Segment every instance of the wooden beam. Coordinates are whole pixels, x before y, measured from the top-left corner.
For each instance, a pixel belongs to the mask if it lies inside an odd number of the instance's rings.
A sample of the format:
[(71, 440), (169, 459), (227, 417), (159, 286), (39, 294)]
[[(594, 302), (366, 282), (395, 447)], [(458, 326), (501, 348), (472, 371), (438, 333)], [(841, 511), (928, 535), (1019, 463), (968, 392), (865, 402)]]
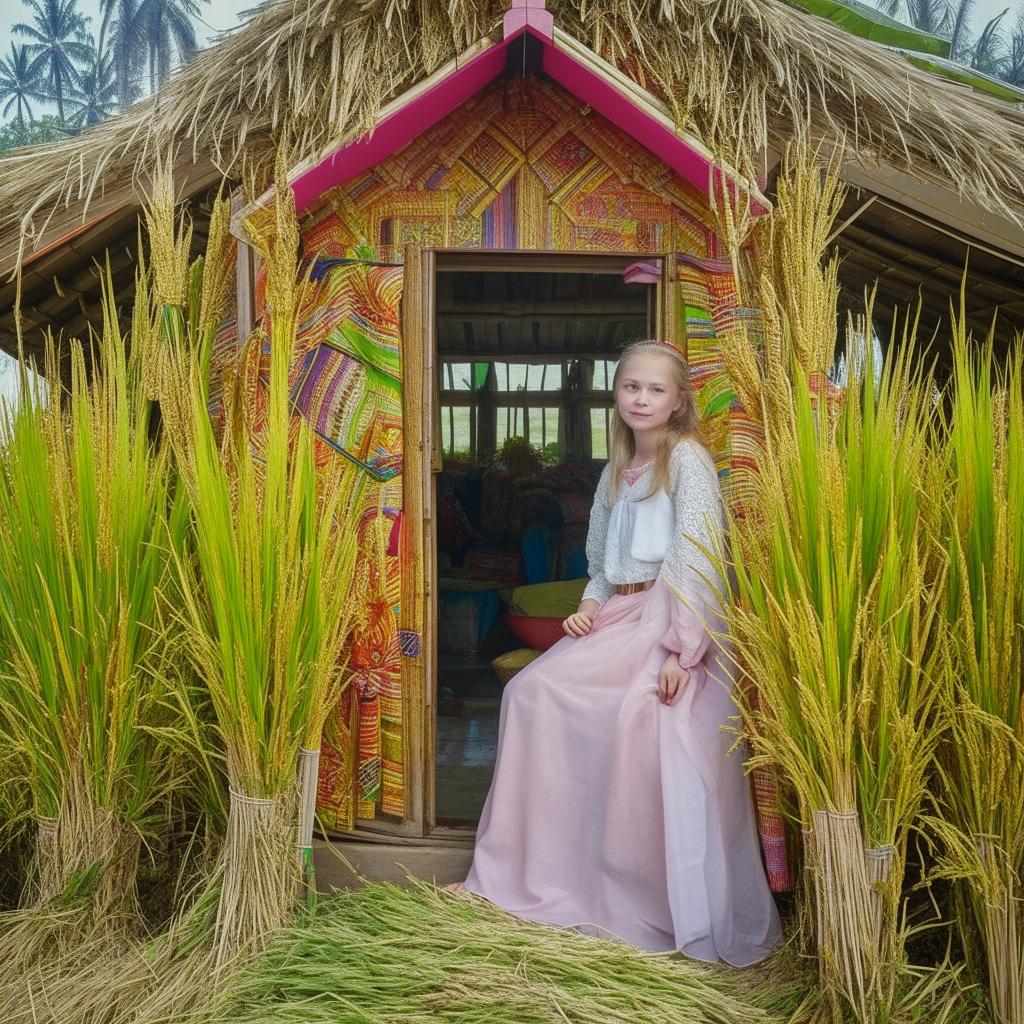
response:
[[(139, 211), (141, 207), (133, 180), (109, 188), (108, 194), (95, 196), (87, 209), (83, 202), (73, 202), (59, 214), (55, 214), (34, 244), (22, 254), (28, 271), (33, 255), (57, 242), (81, 224), (91, 219), (103, 218), (123, 210)], [(224, 173), (206, 157), (193, 164), (190, 156), (177, 163), (174, 169), (176, 182), (186, 191), (189, 199), (224, 180)], [(0, 255), (0, 280), (4, 280), (15, 268), (19, 251), (20, 232), (15, 228), (0, 240), (6, 247)]]
[(878, 194), (893, 203), (899, 212), (909, 211), (922, 221), (969, 244), (980, 245), (993, 255), (1010, 256), (1024, 261), (1024, 229), (1005, 216), (993, 212), (970, 200), (958, 196), (953, 189), (934, 182), (926, 182), (889, 166), (867, 166), (851, 158), (844, 166), (843, 176), (850, 184)]
[[(236, 264), (236, 323), (237, 337), (240, 344), (245, 342), (252, 330), (256, 320), (255, 299), (256, 253), (248, 241), (238, 237)], [(237, 190), (232, 198), (233, 217), (242, 206), (244, 197), (241, 190)]]
[[(843, 238), (853, 238), (874, 251), (884, 250), (892, 254), (899, 254), (902, 262), (908, 260), (926, 264), (921, 268), (923, 272), (932, 273), (937, 270), (947, 275), (958, 288), (965, 268), (934, 254), (924, 252), (897, 240), (876, 229), (869, 230), (857, 225), (852, 225), (837, 239), (841, 245)], [(986, 272), (972, 268), (968, 262), (967, 269), (969, 278), (975, 282), (1002, 292), (1018, 290), (1024, 295), (1024, 284), (1016, 288), (1014, 280), (998, 278)]]
[[(844, 234), (838, 241), (839, 249), (847, 249), (865, 259), (870, 263), (869, 271), (873, 270), (881, 283), (885, 276), (897, 277), (910, 283), (913, 288), (919, 288), (925, 293), (946, 302), (949, 295), (958, 290), (959, 282), (949, 282), (945, 289), (933, 283), (929, 276), (916, 273), (900, 261), (893, 261), (872, 247), (855, 239), (851, 234)], [(843, 279), (842, 263), (840, 269), (840, 278)]]

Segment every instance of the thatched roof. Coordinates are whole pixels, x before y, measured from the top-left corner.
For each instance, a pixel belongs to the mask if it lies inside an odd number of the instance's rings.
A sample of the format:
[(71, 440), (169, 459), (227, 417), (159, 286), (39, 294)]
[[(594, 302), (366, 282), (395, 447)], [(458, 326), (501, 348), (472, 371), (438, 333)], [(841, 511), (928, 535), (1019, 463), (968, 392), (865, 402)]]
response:
[[(379, 108), (484, 37), (498, 38), (506, 3), (493, 0), (325, 0), (315, 6), (301, 0), (282, 0), (269, 4), (246, 25), (200, 55), (152, 97), (73, 139), (0, 158), (0, 271), (9, 269), (24, 237), (28, 253), (100, 214), (119, 210), (124, 225), (134, 216), (136, 186), (158, 155), (173, 149), (183, 193), (192, 196), (224, 174), (238, 179), (244, 159), (265, 167), (273, 138), (289, 123), (295, 161), (312, 160), (371, 128)], [(909, 62), (901, 52), (855, 36), (829, 21), (776, 0), (550, 0), (556, 24), (662, 99), (677, 125), (732, 162), (752, 171), (768, 149), (804, 126), (825, 137), (844, 136), (862, 159), (892, 166), (947, 185), (986, 208), (1017, 219), (1024, 217), (1024, 106), (955, 84)]]

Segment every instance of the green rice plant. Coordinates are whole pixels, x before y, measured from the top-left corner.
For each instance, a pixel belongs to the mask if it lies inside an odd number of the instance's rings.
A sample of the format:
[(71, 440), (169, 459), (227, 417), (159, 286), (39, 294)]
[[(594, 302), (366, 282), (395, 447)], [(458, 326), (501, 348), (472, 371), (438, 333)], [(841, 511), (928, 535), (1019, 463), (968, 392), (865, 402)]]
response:
[(877, 391), (870, 365), (863, 376), (863, 392), (851, 387), (838, 410), (816, 405), (808, 379), (797, 373), (792, 380), (793, 405), (789, 422), (775, 421), (760, 469), (757, 507), (731, 526), (731, 543), (739, 596), (726, 614), (735, 644), (759, 691), (744, 710), (750, 724), (751, 764), (779, 765), (796, 795), (813, 880), (814, 924), (823, 973), (861, 1020), (876, 1020), (895, 995), (901, 952), (899, 900), (908, 832), (918, 817), (941, 726), (936, 706), (943, 663), (938, 614), (943, 558), (932, 533), (935, 469), (930, 445), (928, 380), (909, 371), (908, 345), (884, 369)]
[(990, 1005), (998, 1024), (1024, 1023), (1024, 515), (1024, 362), (1019, 338), (1002, 369), (995, 368), (992, 337), (974, 347), (967, 332), (963, 295), (958, 316), (953, 317), (953, 387), (946, 424), (950, 489), (944, 526), (952, 554), (946, 606), (950, 637), (951, 669), (943, 695), (950, 727), (940, 763), (939, 813), (931, 822), (944, 850), (938, 873), (959, 880), (962, 897), (959, 923), (970, 949), (972, 933), (978, 935), (987, 969)]
[[(227, 834), (221, 861), (214, 941), (219, 959), (259, 945), (293, 915), (300, 877), (297, 853), (299, 751), (318, 748), (324, 721), (342, 693), (346, 642), (360, 615), (365, 584), (357, 568), (357, 534), (363, 486), (359, 470), (340, 461), (322, 472), (315, 465), (312, 433), (305, 421), (292, 415), (287, 381), (295, 343), (295, 315), (307, 285), (296, 264), (298, 234), (291, 191), (281, 186), (275, 225), (253, 239), (268, 266), (269, 376), (265, 413), (254, 416), (244, 368), (226, 394), (223, 437), (216, 438), (207, 407), (206, 372), (212, 335), (200, 297), (211, 274), (224, 281), (219, 255), (208, 252), (200, 286), (183, 256), (187, 228), (176, 229), (170, 180), (162, 179), (147, 217), (165, 351), (160, 388), (161, 402), (188, 502), (190, 523), (175, 546), (184, 641), (196, 676), (204, 684), (223, 751), (230, 794)], [(257, 331), (245, 352), (249, 360), (259, 360), (265, 336)], [(307, 788), (315, 782), (315, 771), (304, 771)]]
[[(361, 476), (337, 462), (318, 470), (308, 427), (291, 416), (286, 377), (294, 346), (294, 313), (306, 283), (295, 267), (296, 235), (293, 208), (284, 203), (276, 235), (261, 240), (271, 270), (269, 415), (259, 419), (245, 389), (246, 359), (258, 359), (265, 337), (255, 335), (226, 398), (223, 435), (216, 437), (207, 406), (207, 371), (213, 339), (226, 305), (234, 245), (226, 233), (228, 204), (217, 202), (206, 256), (189, 263), (188, 225), (176, 219), (169, 177), (158, 178), (148, 213), (149, 258), (140, 268), (131, 339), (147, 407), (159, 402), (162, 456), (169, 464), (157, 543), (172, 567), (158, 594), (151, 665), (165, 683), (155, 703), (166, 717), (149, 731), (171, 754), (174, 795), (200, 805), (207, 828), (225, 822), (215, 863), (193, 885), (169, 926), (153, 939), (129, 941), (118, 951), (100, 936), (84, 935), (58, 962), (32, 973), (8, 1003), (0, 990), (0, 1018), (16, 1021), (104, 1024), (161, 1021), (184, 1006), (203, 1005), (238, 965), (296, 913), (308, 834), (299, 836), (300, 771), (313, 760), (299, 752), (318, 746), (324, 721), (346, 681), (344, 652), (350, 631), (361, 613), (365, 571), (356, 567), (356, 530), (361, 510)], [(315, 782), (315, 764), (305, 783)]]
[[(905, 966), (900, 901), (908, 832), (917, 822), (942, 727), (937, 682), (945, 670), (939, 597), (947, 559), (937, 539), (944, 475), (932, 443), (931, 382), (911, 361), (915, 325), (908, 321), (876, 386), (871, 354), (870, 303), (861, 324), (849, 324), (852, 341), (859, 330), (870, 356), (861, 381), (841, 392), (825, 377), (836, 345), (837, 261), (826, 256), (843, 193), (834, 161), (821, 172), (818, 153), (804, 140), (795, 141), (783, 160), (776, 207), (757, 230), (761, 271), (755, 284), (764, 330), (755, 333), (743, 323), (722, 340), (722, 352), (736, 392), (759, 429), (758, 469), (742, 493), (742, 513), (730, 527), (731, 553), (739, 588), (726, 613), (740, 675), (744, 725), (753, 754), (749, 765), (776, 772), (795, 805), (791, 810), (805, 842), (801, 924), (813, 937), (823, 977), (834, 994), (859, 1020), (875, 1022), (895, 1013)], [(738, 263), (741, 238), (729, 241)]]
[[(49, 392), (44, 402), (38, 385), (24, 389), (5, 426), (6, 443), (0, 459), (0, 624), (5, 644), (0, 670), (0, 728), (6, 737), (8, 765), (29, 796), (35, 829), (33, 878), (22, 899), (28, 914), (9, 919), (0, 944), (0, 978), (16, 980), (25, 963), (57, 949), (61, 935), (75, 942), (68, 905), (78, 907), (77, 921), (100, 927), (109, 915), (134, 914), (135, 874), (141, 843), (161, 829), (164, 807), (172, 782), (166, 750), (152, 730), (166, 726), (162, 679), (152, 672), (151, 656), (164, 640), (157, 616), (157, 592), (169, 569), (163, 540), (167, 498), (167, 459), (149, 444), (149, 408), (138, 384), (139, 364), (128, 357), (117, 319), (109, 273), (105, 277), (103, 332), (92, 341), (92, 376), (87, 375), (85, 347), (71, 343), (66, 392), (61, 386), (54, 347), (49, 349)], [(57, 910), (53, 930), (43, 926), (48, 909)]]

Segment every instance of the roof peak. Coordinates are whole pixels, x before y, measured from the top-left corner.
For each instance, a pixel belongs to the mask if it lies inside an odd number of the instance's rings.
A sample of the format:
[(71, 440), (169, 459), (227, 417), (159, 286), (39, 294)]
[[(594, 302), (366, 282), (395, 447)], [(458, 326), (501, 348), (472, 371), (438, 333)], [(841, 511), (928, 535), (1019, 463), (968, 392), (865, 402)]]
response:
[(509, 10), (505, 13), (503, 21), (503, 36), (507, 39), (527, 29), (549, 41), (553, 39), (554, 31), (554, 15), (546, 9), (546, 0), (512, 0)]

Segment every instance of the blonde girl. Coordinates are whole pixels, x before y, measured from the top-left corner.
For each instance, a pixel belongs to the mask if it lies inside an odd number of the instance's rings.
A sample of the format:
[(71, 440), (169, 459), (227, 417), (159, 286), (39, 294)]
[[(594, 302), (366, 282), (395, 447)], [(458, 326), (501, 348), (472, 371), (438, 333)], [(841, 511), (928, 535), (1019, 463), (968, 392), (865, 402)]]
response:
[(717, 474), (702, 437), (686, 362), (675, 347), (645, 340), (623, 350), (614, 378), (610, 455), (594, 496), (587, 545), (590, 578), (578, 610), (564, 621), (565, 637), (515, 676), (503, 693), (495, 773), (478, 828), (474, 857), (465, 888), (524, 918), (614, 937), (650, 950), (678, 950), (700, 959), (744, 966), (766, 957), (780, 942), (780, 924), (763, 868), (741, 748), (730, 754), (733, 680), (719, 607), (724, 587), (708, 554), (719, 546), (725, 518)]

